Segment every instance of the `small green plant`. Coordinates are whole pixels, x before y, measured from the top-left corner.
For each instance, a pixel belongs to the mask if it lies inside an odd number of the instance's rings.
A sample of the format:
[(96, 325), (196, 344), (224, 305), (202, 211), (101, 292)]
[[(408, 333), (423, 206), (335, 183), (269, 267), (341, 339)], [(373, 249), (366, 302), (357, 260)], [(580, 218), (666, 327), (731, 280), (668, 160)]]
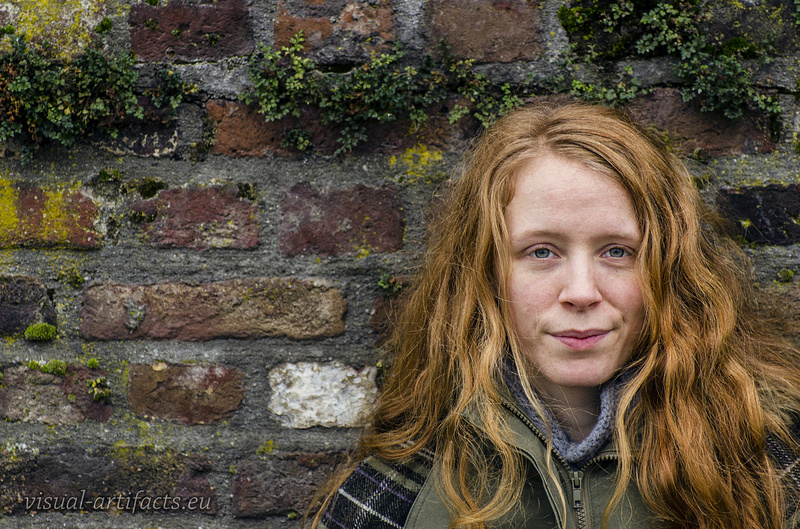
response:
[(159, 24), (157, 20), (153, 18), (152, 18), (145, 21), (144, 26), (148, 29), (152, 30), (156, 30), (157, 29)]
[[(522, 99), (509, 84), (494, 85), (484, 76), (473, 71), (471, 60), (454, 61), (443, 46), (442, 60), (437, 64), (429, 55), (418, 68), (400, 65), (404, 54), (398, 46), (390, 53), (371, 56), (370, 60), (345, 72), (323, 71), (310, 59), (302, 55), (304, 40), (301, 32), (290, 39), (289, 45), (276, 50), (262, 45), (251, 57), (248, 72), (254, 88), (239, 97), (248, 104), (254, 104), (267, 121), (276, 121), (288, 116), (300, 117), (305, 108), (316, 110), (323, 124), (337, 127), (339, 131), (337, 154), (347, 153), (367, 139), (367, 125), (393, 122), (403, 117), (409, 118), (411, 133), (424, 126), (430, 109), (440, 106), (449, 93), (459, 93), (469, 104), (469, 108), (456, 105), (449, 114), (452, 122), (470, 113), (485, 126), (501, 115), (522, 103)], [(306, 150), (311, 148), (309, 136), (303, 130), (291, 129), (284, 140), (284, 145)]]
[(95, 379), (87, 380), (87, 391), (94, 401), (105, 402), (110, 398), (111, 392), (109, 388), (107, 378), (105, 377), (100, 377)]
[(641, 82), (632, 76), (632, 69), (629, 67), (625, 69), (625, 77), (618, 82), (614, 87), (608, 88), (591, 84), (586, 84), (576, 79), (572, 81), (572, 87), (571, 94), (576, 97), (587, 100), (601, 103), (612, 106), (628, 101), (639, 95), (647, 94), (647, 91), (642, 89)]
[(205, 34), (205, 37), (208, 41), (211, 46), (215, 46), (219, 41), (221, 37), (220, 36), (219, 34), (213, 33), (207, 33), (209, 34)]
[(169, 108), (171, 111), (169, 118), (173, 117), (176, 110), (183, 100), (185, 96), (196, 92), (198, 87), (194, 84), (188, 84), (182, 80), (180, 75), (173, 70), (164, 68), (160, 70), (157, 75), (158, 85), (154, 88), (145, 92), (151, 99), (156, 108)]
[(383, 291), (385, 296), (390, 297), (395, 297), (401, 293), (404, 288), (403, 283), (399, 282), (396, 278), (387, 273), (383, 273), (378, 280), (378, 287)]
[(114, 137), (116, 131), (108, 125), (127, 117), (143, 117), (135, 91), (138, 74), (133, 70), (134, 58), (129, 55), (107, 57), (97, 48), (88, 48), (73, 60), (63, 63), (50, 62), (40, 53), (29, 48), (26, 38), (6, 31), (6, 37), (10, 40), (11, 52), (0, 55), (0, 142), (15, 138), (23, 140), (22, 158), (29, 159), (44, 141), (55, 141), (67, 147), (73, 145), (79, 136), (95, 129), (108, 132)]
[(23, 334), (24, 338), (29, 341), (51, 341), (57, 337), (57, 330), (55, 326), (47, 323), (37, 323), (31, 325), (26, 328)]
[[(29, 161), (42, 144), (51, 141), (70, 148), (80, 137), (97, 132), (117, 137), (119, 125), (131, 119), (145, 119), (136, 88), (139, 75), (134, 67), (135, 59), (131, 54), (107, 55), (103, 53), (100, 42), (87, 48), (75, 58), (65, 61), (51, 61), (47, 56), (47, 42), (35, 49), (30, 46), (25, 36), (17, 34), (12, 26), (0, 27), (0, 40), (8, 40), (9, 52), (0, 54), (0, 142), (15, 140), (21, 143), (20, 150), (23, 162)], [(147, 92), (156, 107), (170, 109), (166, 119), (171, 118), (184, 96), (194, 91), (196, 87), (184, 83), (176, 72), (164, 69), (158, 74), (156, 87)], [(108, 28), (109, 19), (107, 23), (101, 22), (98, 28)]]
[[(687, 101), (698, 100), (702, 111), (717, 111), (732, 119), (740, 118), (747, 108), (757, 108), (774, 115), (781, 111), (778, 100), (757, 91), (753, 77), (753, 68), (746, 60), (767, 60), (764, 50), (740, 36), (726, 40), (702, 30), (709, 13), (703, 0), (665, 0), (654, 2), (636, 2), (601, 0), (567, 1), (559, 10), (559, 20), (572, 39), (572, 48), (592, 59), (617, 59), (624, 56), (650, 57), (661, 54), (674, 57), (677, 61), (683, 99)], [(631, 76), (613, 88), (601, 88), (577, 82), (573, 85), (573, 93), (597, 100), (623, 101), (635, 95), (640, 87)]]
[(95, 358), (90, 358), (87, 362), (87, 367), (90, 369), (98, 369), (99, 367), (99, 361)]

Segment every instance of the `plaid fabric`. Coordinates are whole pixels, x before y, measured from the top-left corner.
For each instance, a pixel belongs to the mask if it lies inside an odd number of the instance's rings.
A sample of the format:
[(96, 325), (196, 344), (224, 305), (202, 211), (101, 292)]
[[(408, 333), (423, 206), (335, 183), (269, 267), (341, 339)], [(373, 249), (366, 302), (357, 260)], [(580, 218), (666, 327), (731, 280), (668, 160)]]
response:
[(361, 462), (339, 489), (337, 495), (323, 516), (319, 527), (327, 529), (402, 529), (414, 502), (421, 489), (433, 465), (433, 453), (423, 449), (411, 459), (400, 463), (386, 464), (374, 457), (370, 457)]
[[(783, 480), (790, 492), (787, 498), (787, 509), (790, 513), (796, 511), (799, 506), (800, 494), (800, 458), (792, 449), (781, 440), (768, 434), (766, 442), (769, 454), (778, 465)], [(795, 421), (789, 431), (795, 440), (800, 440), (800, 423)]]

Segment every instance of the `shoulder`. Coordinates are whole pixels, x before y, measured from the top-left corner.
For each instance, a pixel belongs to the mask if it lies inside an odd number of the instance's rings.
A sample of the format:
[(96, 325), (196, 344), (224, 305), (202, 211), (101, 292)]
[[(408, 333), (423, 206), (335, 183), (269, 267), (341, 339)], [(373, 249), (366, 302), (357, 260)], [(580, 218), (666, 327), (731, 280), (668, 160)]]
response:
[(433, 452), (423, 449), (411, 458), (397, 462), (384, 462), (373, 456), (368, 457), (360, 463), (340, 487), (323, 516), (319, 527), (329, 529), (399, 529), (403, 528), (412, 506), (430, 473), (433, 465)]

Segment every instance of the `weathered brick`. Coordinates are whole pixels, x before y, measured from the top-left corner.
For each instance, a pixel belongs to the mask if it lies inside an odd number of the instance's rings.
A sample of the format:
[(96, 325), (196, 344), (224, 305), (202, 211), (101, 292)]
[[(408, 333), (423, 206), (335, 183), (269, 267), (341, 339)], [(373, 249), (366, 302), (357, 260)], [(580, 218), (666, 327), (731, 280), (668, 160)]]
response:
[(101, 243), (102, 236), (95, 228), (99, 213), (99, 208), (90, 197), (81, 190), (52, 187), (42, 188), (31, 186), (21, 182), (13, 182), (0, 178), (0, 247), (61, 247), (77, 249), (90, 249), (98, 247)]
[(344, 332), (345, 302), (341, 292), (322, 280), (303, 280), (291, 278), (251, 278), (245, 279), (195, 285), (183, 283), (164, 283), (149, 285), (98, 284), (87, 287), (83, 292), (82, 320), (80, 330), (83, 338), (97, 340), (136, 339), (198, 341), (222, 338), (258, 338), (282, 336), (298, 339), (334, 336)]
[(207, 102), (206, 107), (209, 118), (215, 122), (216, 135), (212, 152), (234, 157), (247, 156), (263, 157), (269, 153), (280, 150), (280, 146), (284, 122), (265, 122), (264, 117), (248, 106), (240, 103), (216, 101)]
[(372, 252), (387, 252), (402, 248), (405, 222), (400, 194), (393, 188), (373, 188), (360, 184), (348, 189), (318, 191), (306, 183), (295, 184), (281, 200), (281, 219), (279, 239), (279, 247), (285, 255), (313, 254), (332, 256), (361, 255)]
[(541, 56), (544, 50), (541, 41), (541, 10), (538, 2), (527, 0), (431, 0), (427, 5), (429, 21), (431, 52), (436, 53), (439, 41), (443, 39), (450, 47), (450, 52), (457, 57), (474, 59), (480, 62), (507, 62), (531, 60)]
[(410, 285), (410, 279), (404, 276), (390, 277), (381, 280), (386, 282), (382, 287), (384, 290), (383, 294), (374, 300), (369, 321), (369, 326), (376, 334), (376, 345), (382, 345), (389, 338), (395, 327), (399, 311), (405, 298), (400, 294)]
[(152, 365), (134, 364), (129, 367), (129, 384), (128, 397), (131, 410), (135, 413), (150, 418), (173, 419), (185, 424), (203, 424), (225, 420), (231, 417), (241, 403), (244, 394), (242, 382), (244, 375), (240, 370), (216, 365), (181, 365), (159, 363)]
[(238, 190), (233, 186), (213, 186), (206, 188), (184, 188), (164, 190), (152, 199), (136, 201), (129, 208), (134, 214), (142, 216), (147, 220), (139, 225), (146, 239), (156, 247), (165, 248), (176, 247), (197, 249), (222, 248), (251, 249), (258, 245), (257, 206), (247, 199), (237, 198)]
[(43, 284), (35, 278), (24, 276), (0, 276), (0, 335), (14, 335), (24, 332), (27, 327), (36, 323), (47, 323), (56, 326), (56, 312)]
[(779, 55), (787, 55), (795, 53), (800, 49), (800, 32), (796, 19), (796, 6), (779, 1), (771, 0), (763, 2), (721, 2), (709, 4), (704, 7), (707, 27), (702, 28), (707, 34), (715, 36), (721, 42), (725, 42), (732, 38), (741, 38), (756, 46), (769, 41), (770, 52)]
[(0, 447), (0, 514), (13, 514), (47, 512), (85, 512), (104, 511), (108, 514), (170, 512), (215, 514), (217, 510), (216, 494), (207, 477), (212, 465), (202, 456), (181, 454), (172, 449), (149, 446), (130, 446), (119, 443), (112, 448), (87, 451), (77, 446), (59, 446), (44, 452), (21, 445)]
[(246, 55), (254, 49), (252, 33), (249, 21), (249, 10), (245, 2), (238, 0), (222, 0), (211, 3), (186, 3), (180, 0), (171, 2), (162, 6), (152, 6), (145, 3), (134, 4), (131, 8), (130, 19), (131, 48), (137, 55), (140, 60), (150, 61), (179, 60), (189, 61), (196, 60), (214, 60), (236, 55)]
[[(175, 124), (166, 124), (157, 119), (134, 124), (124, 127), (116, 138), (96, 136), (96, 144), (99, 148), (118, 155), (132, 155), (159, 158), (173, 155), (178, 149), (180, 142), (180, 134)], [(147, 121), (151, 117), (145, 115)]]
[(373, 2), (346, 2), (341, 0), (311, 4), (304, 0), (289, 0), (279, 2), (274, 28), (276, 48), (289, 45), (289, 39), (301, 31), (305, 40), (304, 46), (306, 50), (315, 50), (315, 56), (325, 62), (362, 60), (369, 58), (369, 52), (378, 53), (388, 51), (395, 38), (393, 24), (393, 12), (389, 0), (380, 0)]
[(359, 427), (365, 423), (377, 396), (377, 389), (375, 381), (377, 370), (373, 367), (366, 367), (359, 371), (336, 362), (325, 364), (302, 362), (294, 364), (284, 364), (273, 369), (268, 376), (272, 392), (269, 408), (272, 413), (276, 414), (284, 425), (293, 428), (308, 428), (313, 426), (336, 427)]
[(800, 185), (787, 185), (771, 184), (766, 186), (755, 186), (736, 189), (721, 189), (717, 196), (717, 203), (722, 213), (731, 220), (736, 230), (749, 242), (759, 242), (773, 244), (792, 244), (800, 241), (800, 226), (796, 223), (800, 214)]
[(79, 54), (96, 39), (95, 28), (108, 13), (110, 5), (106, 0), (62, 1), (51, 2), (45, 1), (5, 1), (0, 4), (0, 26), (12, 25), (18, 34), (24, 34), (32, 46), (40, 49), (46, 41), (47, 55), (64, 61)]
[(5, 419), (16, 421), (63, 425), (74, 425), (82, 422), (88, 418), (103, 422), (107, 421), (113, 413), (112, 407), (104, 402), (94, 400), (87, 387), (87, 381), (105, 377), (105, 371), (70, 365), (64, 375), (46, 373), (23, 366), (9, 367), (3, 373), (3, 386), (0, 390), (0, 411)]
[(312, 497), (331, 475), (337, 466), (346, 459), (341, 452), (303, 453), (294, 453), (279, 452), (270, 454), (267, 459), (246, 459), (236, 463), (236, 475), (233, 482), (233, 499), (232, 510), (235, 517), (256, 517), (294, 512), (303, 513), (307, 508)]
[(776, 146), (770, 139), (768, 122), (769, 118), (765, 114), (749, 110), (740, 120), (731, 120), (718, 113), (701, 112), (696, 102), (685, 103), (678, 89), (670, 88), (657, 88), (651, 94), (635, 100), (630, 106), (631, 113), (643, 126), (652, 128), (662, 135), (678, 153), (686, 155), (699, 151), (715, 156), (738, 154), (766, 153), (774, 150)]
[(756, 299), (759, 312), (777, 324), (780, 334), (800, 343), (800, 283), (796, 282), (784, 283), (758, 284), (756, 291)]
[(317, 114), (310, 108), (303, 109), (300, 119), (290, 116), (274, 122), (267, 122), (253, 107), (238, 103), (211, 100), (207, 103), (206, 107), (209, 118), (214, 121), (216, 130), (215, 143), (212, 149), (213, 153), (236, 157), (248, 156), (259, 157), (275, 154), (286, 156), (293, 154), (287, 147), (281, 146), (285, 133), (299, 127), (308, 132), (315, 151), (329, 155), (337, 149), (338, 128), (322, 125)]

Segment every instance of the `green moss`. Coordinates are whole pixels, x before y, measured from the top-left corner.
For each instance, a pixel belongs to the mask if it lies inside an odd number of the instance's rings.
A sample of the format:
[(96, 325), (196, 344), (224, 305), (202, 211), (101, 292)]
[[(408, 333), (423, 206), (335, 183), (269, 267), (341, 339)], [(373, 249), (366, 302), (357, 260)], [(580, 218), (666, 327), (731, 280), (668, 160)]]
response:
[(58, 360), (50, 360), (45, 364), (41, 366), (41, 372), (48, 374), (52, 374), (56, 376), (64, 376), (67, 371), (67, 367), (65, 362)]
[(111, 392), (108, 386), (108, 382), (106, 377), (99, 377), (87, 381), (87, 391), (94, 401), (105, 402), (110, 398)]
[(152, 30), (156, 30), (157, 29), (159, 24), (157, 20), (153, 18), (152, 18), (145, 21), (144, 26), (148, 29)]
[(110, 18), (104, 17), (100, 23), (94, 29), (95, 33), (102, 34), (106, 34), (110, 32), (113, 27), (113, 23)]
[(156, 196), (158, 192), (166, 188), (167, 186), (164, 182), (157, 178), (153, 177), (145, 177), (135, 184), (135, 188), (143, 198), (147, 199)]
[(51, 341), (57, 337), (57, 330), (55, 326), (47, 323), (37, 323), (26, 328), (23, 335), (26, 340), (31, 341)]
[(86, 366), (90, 369), (98, 369), (99, 367), (99, 361), (95, 358), (90, 358), (87, 362)]
[(59, 271), (57, 278), (60, 281), (64, 281), (68, 284), (73, 288), (78, 289), (82, 287), (85, 282), (84, 278), (79, 271), (75, 269), (67, 270), (68, 271), (63, 270)]
[(777, 274), (779, 282), (784, 283), (791, 282), (795, 273), (790, 269), (783, 269), (779, 270)]
[(258, 194), (255, 185), (251, 183), (240, 183), (236, 185), (238, 190), (237, 194), (237, 198), (244, 198), (256, 202)]
[(271, 454), (277, 447), (274, 442), (274, 441), (270, 439), (262, 444), (256, 451), (256, 455), (265, 456)]

